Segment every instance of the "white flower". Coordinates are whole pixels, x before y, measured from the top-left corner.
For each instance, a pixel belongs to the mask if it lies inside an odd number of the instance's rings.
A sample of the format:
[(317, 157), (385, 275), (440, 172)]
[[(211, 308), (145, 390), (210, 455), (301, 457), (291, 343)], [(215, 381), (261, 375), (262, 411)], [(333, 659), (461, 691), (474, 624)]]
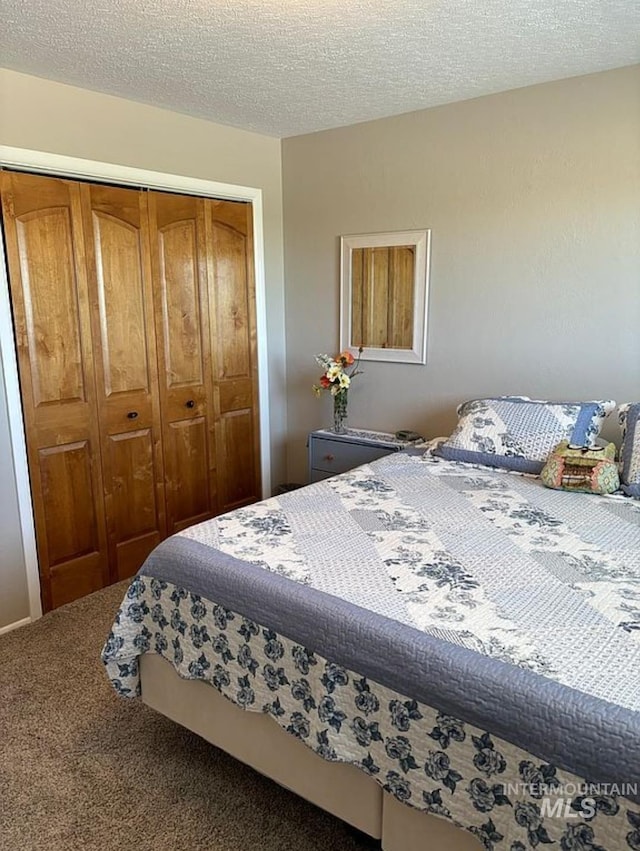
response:
[(343, 373), (339, 377), (339, 385), (341, 389), (345, 389), (349, 387), (351, 380), (347, 374)]
[(322, 368), (327, 369), (336, 362), (326, 354), (318, 354), (315, 358), (317, 364)]

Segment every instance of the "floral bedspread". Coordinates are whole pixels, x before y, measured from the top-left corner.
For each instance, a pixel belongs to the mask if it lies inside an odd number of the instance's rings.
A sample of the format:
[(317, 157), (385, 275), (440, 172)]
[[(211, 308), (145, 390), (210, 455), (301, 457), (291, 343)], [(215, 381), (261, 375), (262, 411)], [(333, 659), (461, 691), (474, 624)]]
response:
[[(270, 713), (276, 722), (327, 759), (356, 764), (401, 801), (449, 819), (474, 833), (485, 847), (516, 851), (552, 843), (563, 849), (640, 850), (640, 766), (623, 762), (638, 746), (637, 736), (625, 742), (625, 731), (636, 731), (640, 700), (640, 504), (632, 500), (548, 492), (534, 479), (420, 456), (396, 455), (293, 493), (233, 512), (186, 531), (160, 547), (131, 585), (102, 654), (114, 688), (125, 697), (138, 694), (138, 655), (147, 652), (161, 653), (183, 677), (203, 679), (245, 709)], [(588, 783), (602, 778), (571, 770), (583, 742), (603, 762), (620, 768), (620, 783)], [(312, 603), (293, 629), (295, 610), (282, 595), (268, 610), (270, 583), (308, 595)], [(401, 637), (418, 675), (406, 688), (390, 636)], [(563, 739), (574, 743), (557, 759), (548, 757)], [(509, 709), (513, 717), (502, 723), (499, 715)]]
[(183, 678), (204, 680), (243, 709), (267, 713), (282, 727), (327, 760), (351, 763), (371, 776), (401, 802), (449, 820), (473, 833), (487, 850), (522, 851), (550, 844), (567, 851), (640, 851), (640, 806), (622, 797), (617, 789), (588, 783), (483, 730), (398, 693), (334, 663), (262, 625), (166, 581), (139, 575), (130, 586), (102, 654), (111, 682), (121, 696), (130, 697), (138, 694), (138, 656), (153, 651), (165, 657)]

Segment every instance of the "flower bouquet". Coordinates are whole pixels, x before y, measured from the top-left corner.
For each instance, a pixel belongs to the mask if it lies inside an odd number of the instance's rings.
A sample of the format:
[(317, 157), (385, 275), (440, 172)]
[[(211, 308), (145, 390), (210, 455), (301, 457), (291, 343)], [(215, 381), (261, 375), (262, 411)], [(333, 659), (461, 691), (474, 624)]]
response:
[(358, 368), (363, 347), (360, 347), (357, 360), (349, 351), (343, 351), (333, 358), (325, 354), (316, 355), (315, 361), (324, 371), (319, 380), (319, 384), (313, 386), (313, 390), (316, 396), (320, 396), (323, 390), (329, 390), (334, 399), (334, 420), (333, 431), (339, 434), (346, 433), (348, 392), (352, 379), (362, 371)]

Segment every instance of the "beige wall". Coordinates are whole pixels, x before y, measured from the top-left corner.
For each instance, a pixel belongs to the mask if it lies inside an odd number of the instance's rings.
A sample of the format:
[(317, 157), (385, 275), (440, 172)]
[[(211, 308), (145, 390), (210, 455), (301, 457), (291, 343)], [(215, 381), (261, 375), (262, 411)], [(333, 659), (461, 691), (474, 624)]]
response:
[[(429, 227), (433, 230), (428, 365), (421, 366), (368, 363), (351, 392), (350, 423), (384, 430), (410, 426), (428, 434), (450, 432), (457, 401), (486, 393), (523, 393), (539, 397), (640, 398), (640, 66), (526, 89), (327, 132), (283, 141), (288, 409), (288, 479), (303, 481), (306, 474), (306, 432), (330, 421), (330, 399), (314, 400), (309, 387), (317, 377), (312, 355), (338, 346), (338, 235)], [(282, 249), (281, 158), (278, 140), (0, 69), (0, 144), (257, 187), (264, 192), (273, 483), (284, 480), (285, 413), (285, 354)], [(26, 589), (18, 529), (13, 521), (0, 527), (0, 626), (27, 615)], [(0, 479), (0, 505), (6, 517), (15, 517), (16, 499), (10, 464)], [(8, 459), (9, 442), (5, 416), (0, 404), (0, 458)]]
[(458, 401), (486, 394), (523, 394), (541, 398), (640, 398), (640, 66), (561, 81), (331, 131), (283, 140), (289, 448), (289, 478), (303, 482), (306, 472), (305, 438), (309, 430), (330, 423), (330, 399), (314, 400), (309, 387), (317, 376), (312, 355), (338, 346), (339, 234), (432, 228), (432, 251), (428, 357), (427, 366), (368, 363), (350, 393), (349, 424), (386, 430), (409, 426), (427, 435), (451, 432)]
[[(132, 102), (0, 69), (0, 144), (259, 188), (263, 191), (269, 363), (269, 374), (275, 378), (270, 391), (271, 413), (271, 450), (273, 483), (282, 482), (284, 475), (285, 408), (284, 393), (284, 335), (281, 160), (281, 142), (277, 139), (242, 131)], [(16, 561), (20, 549), (18, 536), (8, 547), (3, 526), (0, 557), (0, 627), (28, 615), (24, 566)], [(3, 512), (14, 511), (16, 505), (15, 482), (3, 476), (0, 480), (0, 503)], [(9, 439), (5, 421), (0, 415), (0, 458), (9, 458)]]
[[(15, 479), (15, 472), (9, 444), (9, 425), (7, 411), (7, 402), (3, 386), (0, 381), (0, 628), (28, 616), (29, 612), (27, 586), (23, 560), (23, 545), (21, 533)], [(2, 367), (2, 361), (0, 357), (0, 372)]]

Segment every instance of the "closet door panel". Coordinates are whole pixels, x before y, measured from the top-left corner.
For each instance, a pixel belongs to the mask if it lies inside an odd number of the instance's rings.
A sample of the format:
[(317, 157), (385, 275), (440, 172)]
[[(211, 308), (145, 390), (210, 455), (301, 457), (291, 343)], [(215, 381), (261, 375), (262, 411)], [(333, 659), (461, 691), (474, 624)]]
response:
[(113, 484), (111, 497), (112, 503), (107, 506), (111, 516), (116, 543), (116, 569), (118, 578), (128, 578), (140, 567), (140, 562), (160, 540), (157, 519), (158, 514), (154, 470), (154, 452), (152, 432), (147, 428), (108, 436), (109, 466)]
[(251, 205), (0, 172), (2, 199), (44, 605), (46, 610), (135, 573), (151, 550), (167, 535), (226, 510), (259, 499), (259, 440), (252, 216)]
[(207, 271), (203, 199), (152, 192), (149, 199), (156, 327), (158, 349), (166, 483), (166, 497), (168, 530), (171, 534), (217, 513), (216, 462), (213, 417)]
[(26, 332), (30, 357), (29, 365), (35, 406), (52, 402), (86, 401), (80, 338), (80, 321), (72, 237), (72, 230), (69, 206), (30, 213), (16, 221), (16, 228), (24, 299)]
[(164, 480), (150, 260), (150, 250), (146, 195), (138, 190), (86, 185), (81, 190), (85, 226), (93, 324), (107, 524), (111, 560), (116, 578), (121, 579), (133, 575), (156, 543), (165, 536)]
[(219, 395), (221, 411), (225, 413), (244, 409), (247, 410), (251, 408), (253, 404), (253, 387), (251, 379), (245, 378), (243, 379), (229, 380), (220, 383), (219, 390)]
[(80, 441), (75, 443), (44, 448), (39, 451), (41, 480), (44, 500), (49, 507), (45, 521), (50, 563), (52, 567), (72, 559), (96, 552), (99, 548), (98, 530), (92, 495), (93, 487), (88, 441)]
[(165, 432), (165, 454), (167, 466), (168, 496), (168, 506), (173, 532), (211, 516), (211, 502), (210, 497), (212, 485), (208, 468), (203, 462), (208, 453), (208, 431), (205, 417), (195, 417), (187, 420), (175, 420), (169, 424)]
[[(203, 346), (201, 324), (197, 213), (198, 202), (194, 200), (188, 205), (194, 207), (191, 211), (181, 211), (177, 214), (186, 215), (190, 212), (193, 218), (171, 222), (158, 229), (158, 254), (163, 344), (164, 342), (167, 389), (174, 389), (192, 385), (202, 386), (204, 381)], [(166, 217), (168, 213), (167, 206), (176, 206), (173, 198), (154, 199), (156, 212), (159, 203)]]
[(51, 592), (51, 606), (55, 608), (103, 587), (101, 544), (93, 494), (95, 490), (88, 441), (82, 441), (75, 443), (55, 446), (39, 450), (43, 501), (46, 507), (45, 522)]
[(140, 243), (144, 237), (138, 228), (116, 217), (92, 210), (92, 220), (94, 237), (96, 273), (104, 383), (104, 394), (108, 397), (117, 393), (148, 392), (150, 387), (145, 315), (143, 278), (144, 246)]
[(213, 222), (213, 247), (215, 262), (216, 297), (217, 305), (217, 330), (216, 334), (218, 378), (229, 379), (250, 375), (251, 366), (250, 362), (247, 279), (246, 237), (225, 225)]
[(45, 611), (108, 584), (109, 574), (90, 319), (79, 190), (77, 183), (39, 176), (6, 172), (0, 174), (0, 186), (20, 378), (43, 605)]
[(222, 499), (225, 509), (255, 501), (259, 498), (255, 486), (253, 446), (254, 442), (253, 419), (250, 411), (238, 411), (222, 415), (220, 422), (221, 444), (224, 448), (225, 458), (225, 465), (220, 484), (222, 492)]
[(212, 346), (216, 356), (214, 380), (218, 422), (217, 435), (219, 500), (222, 511), (260, 499), (259, 469), (256, 339), (251, 218), (251, 205), (233, 202), (208, 201), (209, 244), (211, 248), (210, 297), (214, 319), (212, 326)]

